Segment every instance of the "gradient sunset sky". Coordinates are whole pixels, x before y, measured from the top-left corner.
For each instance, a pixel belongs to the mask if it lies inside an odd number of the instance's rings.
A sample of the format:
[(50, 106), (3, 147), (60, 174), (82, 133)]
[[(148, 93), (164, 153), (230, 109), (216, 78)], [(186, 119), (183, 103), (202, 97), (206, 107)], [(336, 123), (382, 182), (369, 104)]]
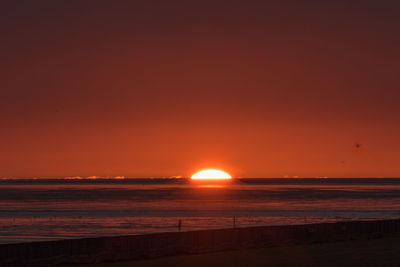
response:
[(400, 1), (126, 1), (25, 1), (3, 0), (0, 4), (0, 69), (0, 177), (118, 176), (135, 177), (187, 176), (200, 169), (212, 167), (222, 169), (237, 177), (318, 177), (400, 177), (400, 15)]

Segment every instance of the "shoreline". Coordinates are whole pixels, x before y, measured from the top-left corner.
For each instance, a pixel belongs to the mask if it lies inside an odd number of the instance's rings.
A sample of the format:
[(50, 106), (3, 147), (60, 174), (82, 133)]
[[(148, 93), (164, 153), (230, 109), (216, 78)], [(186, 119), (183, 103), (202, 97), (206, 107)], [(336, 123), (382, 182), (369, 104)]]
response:
[(341, 241), (362, 240), (396, 236), (400, 231), (400, 219), (394, 220), (358, 221), (297, 225), (265, 226), (181, 232), (174, 232), (138, 235), (73, 239), (12, 244), (0, 244), (0, 265), (5, 267), (24, 266), (48, 266), (74, 264), (83, 264), (151, 259), (173, 256), (210, 253), (216, 252), (289, 246), (322, 243), (332, 243)]

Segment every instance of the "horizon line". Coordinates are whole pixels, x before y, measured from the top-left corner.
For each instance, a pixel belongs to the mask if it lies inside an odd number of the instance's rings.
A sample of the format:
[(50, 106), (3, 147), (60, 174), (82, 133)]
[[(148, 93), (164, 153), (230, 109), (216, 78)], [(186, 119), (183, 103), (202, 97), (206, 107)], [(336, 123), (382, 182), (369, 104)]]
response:
[[(76, 176), (74, 177), (0, 177), (0, 180), (60, 180), (118, 180), (141, 179), (190, 179), (190, 177), (180, 176), (172, 176), (142, 177), (136, 177), (114, 176), (116, 177), (110, 176)], [(274, 177), (264, 177), (258, 176), (260, 177), (232, 177), (232, 179), (289, 179), (293, 180), (298, 179), (400, 179), (400, 176), (381, 177), (375, 176), (368, 176), (346, 177), (345, 176), (339, 177), (329, 177), (325, 176), (321, 177), (302, 177), (296, 176)]]

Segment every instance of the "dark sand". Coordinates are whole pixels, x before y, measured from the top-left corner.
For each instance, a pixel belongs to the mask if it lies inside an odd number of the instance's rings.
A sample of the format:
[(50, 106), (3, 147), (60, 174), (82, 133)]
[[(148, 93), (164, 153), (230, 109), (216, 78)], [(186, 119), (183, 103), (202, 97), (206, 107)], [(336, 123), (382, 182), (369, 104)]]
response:
[(80, 267), (129, 267), (133, 266), (137, 267), (180, 266), (189, 267), (204, 266), (208, 267), (227, 266), (400, 266), (400, 237), (394, 237), (390, 238), (386, 238), (319, 244), (302, 245), (287, 247), (280, 247), (257, 249), (202, 254), (168, 257), (149, 260), (80, 265)]

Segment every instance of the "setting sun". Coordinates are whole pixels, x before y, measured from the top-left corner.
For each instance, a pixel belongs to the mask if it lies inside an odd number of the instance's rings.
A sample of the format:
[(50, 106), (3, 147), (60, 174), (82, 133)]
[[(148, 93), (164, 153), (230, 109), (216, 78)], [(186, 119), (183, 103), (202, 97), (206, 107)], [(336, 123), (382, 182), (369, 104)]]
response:
[(207, 169), (209, 170), (203, 170), (198, 172), (191, 176), (191, 179), (196, 180), (214, 180), (212, 179), (218, 180), (216, 179), (220, 180), (231, 179), (232, 177), (227, 173), (223, 171), (219, 170), (211, 169)]

